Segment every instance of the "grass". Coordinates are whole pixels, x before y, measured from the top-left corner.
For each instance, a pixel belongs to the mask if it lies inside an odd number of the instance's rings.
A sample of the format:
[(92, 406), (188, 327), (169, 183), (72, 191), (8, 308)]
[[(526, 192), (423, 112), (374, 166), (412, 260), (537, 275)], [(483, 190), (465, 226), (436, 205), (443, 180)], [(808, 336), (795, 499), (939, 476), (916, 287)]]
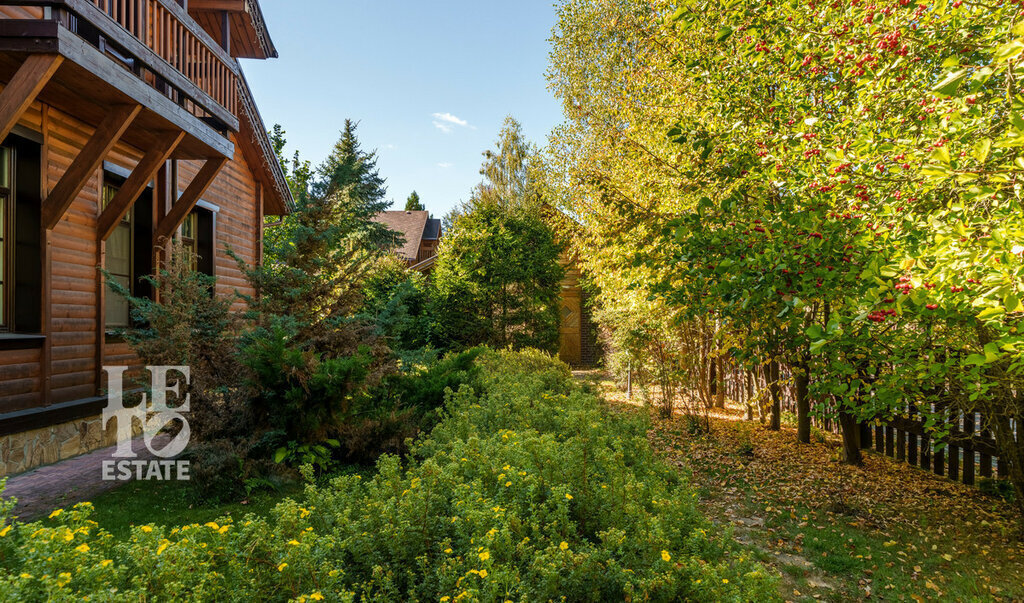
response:
[[(151, 524), (174, 527), (195, 523), (205, 523), (227, 515), (237, 520), (249, 514), (265, 516), (279, 503), (287, 498), (296, 498), (302, 495), (304, 484), (299, 481), (287, 483), (274, 490), (261, 490), (241, 500), (213, 504), (197, 502), (188, 483), (174, 481), (133, 481), (91, 499), (95, 510), (92, 518), (117, 538), (123, 538), (129, 535), (131, 526)], [(373, 469), (363, 466), (346, 466), (323, 479), (346, 473), (365, 474)]]
[(298, 482), (290, 483), (278, 489), (258, 492), (244, 500), (218, 504), (196, 503), (189, 484), (174, 481), (158, 482), (144, 482), (134, 481), (97, 496), (92, 500), (95, 510), (92, 519), (119, 539), (129, 535), (131, 526), (150, 524), (172, 526), (207, 522), (223, 516), (231, 516), (238, 519), (248, 514), (266, 515), (283, 499), (301, 494), (303, 486)]
[[(751, 545), (781, 574), (786, 599), (844, 601), (873, 599), (912, 601), (941, 600), (1024, 601), (1024, 544), (1016, 538), (1017, 518), (1012, 507), (999, 498), (866, 451), (864, 467), (850, 467), (838, 463), (838, 439), (825, 433), (808, 446), (796, 443), (795, 430), (785, 425), (781, 432), (770, 432), (755, 422), (744, 422), (740, 408), (731, 408), (713, 415), (711, 436), (690, 436), (679, 417), (667, 420), (656, 419), (651, 441), (672, 464), (679, 467), (698, 489), (702, 510), (717, 523), (734, 525), (737, 537)], [(598, 376), (594, 383), (612, 403), (627, 403), (614, 385)]]

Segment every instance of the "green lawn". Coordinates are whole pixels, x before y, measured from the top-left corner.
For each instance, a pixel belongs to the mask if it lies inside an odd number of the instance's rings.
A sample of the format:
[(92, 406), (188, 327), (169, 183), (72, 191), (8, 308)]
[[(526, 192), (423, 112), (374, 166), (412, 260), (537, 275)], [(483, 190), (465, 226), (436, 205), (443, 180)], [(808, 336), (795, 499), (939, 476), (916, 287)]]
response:
[[(117, 538), (127, 537), (131, 526), (148, 524), (174, 526), (196, 523), (205, 523), (224, 516), (230, 516), (237, 520), (248, 514), (266, 515), (283, 499), (301, 497), (305, 485), (300, 481), (287, 483), (274, 490), (258, 491), (243, 499), (217, 504), (197, 502), (189, 484), (182, 482), (134, 481), (91, 499), (95, 510), (92, 518)], [(375, 469), (365, 466), (347, 466), (332, 475), (359, 473), (364, 475), (371, 474)]]
[(303, 488), (300, 482), (289, 483), (278, 490), (258, 492), (243, 500), (221, 504), (204, 504), (195, 502), (190, 486), (182, 482), (140, 482), (134, 481), (96, 497), (92, 501), (95, 511), (92, 518), (108, 531), (120, 539), (127, 536), (131, 526), (149, 524), (177, 526), (193, 523), (205, 523), (220, 517), (229, 515), (236, 519), (250, 513), (265, 515), (278, 503), (288, 497), (300, 496)]

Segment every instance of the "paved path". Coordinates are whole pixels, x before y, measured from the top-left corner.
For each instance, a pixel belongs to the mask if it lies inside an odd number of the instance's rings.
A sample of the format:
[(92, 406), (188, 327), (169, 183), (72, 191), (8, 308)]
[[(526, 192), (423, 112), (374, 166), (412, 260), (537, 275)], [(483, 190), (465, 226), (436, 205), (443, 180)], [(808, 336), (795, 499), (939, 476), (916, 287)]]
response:
[[(102, 493), (128, 483), (123, 481), (103, 481), (102, 476), (102, 462), (112, 460), (116, 447), (112, 446), (36, 469), (8, 478), (6, 487), (2, 494), (4, 498), (18, 498), (14, 512), (22, 521), (30, 521), (47, 514), (54, 509), (69, 507), (78, 502), (86, 501)], [(148, 460), (154, 458), (144, 444), (142, 437), (133, 440), (132, 446), (137, 455), (137, 460)], [(169, 436), (160, 435), (154, 438), (154, 447), (159, 449), (166, 445)]]

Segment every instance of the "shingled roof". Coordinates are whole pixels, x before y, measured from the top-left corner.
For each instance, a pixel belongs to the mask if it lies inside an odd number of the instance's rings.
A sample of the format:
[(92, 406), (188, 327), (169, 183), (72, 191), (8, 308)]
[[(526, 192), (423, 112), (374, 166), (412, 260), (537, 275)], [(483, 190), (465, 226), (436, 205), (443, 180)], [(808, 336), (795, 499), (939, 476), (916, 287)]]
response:
[(416, 261), (424, 233), (429, 217), (429, 211), (384, 211), (374, 217), (374, 220), (386, 226), (400, 235), (404, 242), (398, 241), (397, 250), (400, 255), (408, 261)]

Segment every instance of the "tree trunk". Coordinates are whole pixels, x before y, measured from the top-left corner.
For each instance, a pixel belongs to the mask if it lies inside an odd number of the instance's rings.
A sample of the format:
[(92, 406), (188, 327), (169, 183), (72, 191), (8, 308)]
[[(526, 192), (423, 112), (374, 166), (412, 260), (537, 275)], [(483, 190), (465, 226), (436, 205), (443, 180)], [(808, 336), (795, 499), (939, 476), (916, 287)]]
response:
[(771, 398), (771, 413), (769, 427), (770, 430), (778, 431), (781, 427), (781, 392), (779, 382), (779, 364), (777, 360), (772, 360), (768, 366), (768, 387)]
[(746, 411), (746, 415), (745, 419), (752, 422), (754, 409), (753, 406), (753, 372), (749, 370), (746, 374), (746, 393), (745, 397)]
[(807, 363), (802, 360), (793, 367), (796, 394), (797, 424), (797, 436), (798, 442), (805, 443), (810, 443), (810, 427), (811, 427), (809, 390), (809, 377)]
[(843, 462), (847, 464), (858, 465), (862, 464), (860, 433), (860, 426), (855, 417), (845, 410), (839, 410), (838, 416), (843, 438)]
[(721, 409), (725, 409), (725, 378), (724, 361), (722, 357), (716, 358), (716, 395), (715, 406)]

